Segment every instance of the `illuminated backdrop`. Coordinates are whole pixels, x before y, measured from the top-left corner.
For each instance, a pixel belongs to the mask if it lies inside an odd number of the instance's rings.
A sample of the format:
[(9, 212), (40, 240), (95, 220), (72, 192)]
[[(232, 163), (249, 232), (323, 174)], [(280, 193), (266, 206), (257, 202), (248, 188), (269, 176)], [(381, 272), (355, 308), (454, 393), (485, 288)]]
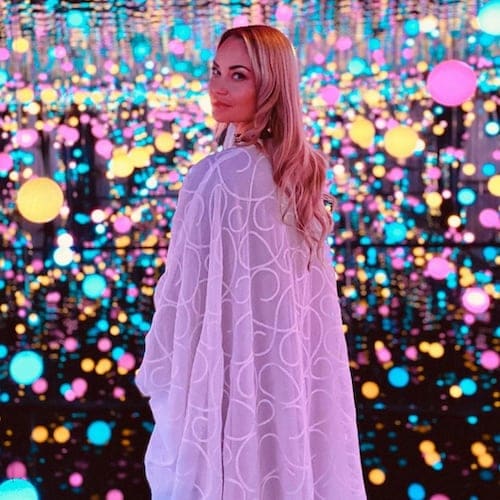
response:
[(499, 486), (498, 369), (500, 364), (498, 306), (500, 160), (498, 115), (500, 2), (446, 1), (182, 2), (155, 1), (0, 1), (0, 189), (2, 194), (0, 268), (0, 498), (86, 498), (111, 500), (148, 498), (141, 462), (153, 421), (133, 382), (152, 315), (152, 292), (164, 266), (177, 194), (191, 165), (214, 149), (206, 80), (216, 41), (227, 26), (266, 22), (283, 30), (292, 40), (300, 58), (306, 127), (312, 141), (330, 156), (329, 190), (337, 199), (334, 234), (328, 238), (335, 258), (355, 383), (363, 461), (370, 498), (423, 500), (490, 499)]

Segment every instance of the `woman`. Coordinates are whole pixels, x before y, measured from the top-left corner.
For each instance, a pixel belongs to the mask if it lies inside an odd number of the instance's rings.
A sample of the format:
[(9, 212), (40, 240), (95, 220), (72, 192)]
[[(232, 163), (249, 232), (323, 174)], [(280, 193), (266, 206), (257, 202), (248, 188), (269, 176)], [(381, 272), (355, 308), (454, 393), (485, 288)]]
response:
[(248, 26), (225, 31), (217, 49), (209, 85), (214, 117), (220, 124), (226, 148), (191, 167), (181, 191), (174, 219), (166, 269), (155, 290), (155, 312), (137, 382), (140, 389), (149, 399), (156, 424), (146, 454), (146, 472), (154, 499), (195, 500), (306, 500), (329, 499), (352, 500), (365, 498), (360, 462), (353, 395), (335, 280), (325, 236), (331, 229), (331, 219), (321, 199), (327, 162), (304, 140), (296, 58), (290, 42), (279, 30), (265, 26)]

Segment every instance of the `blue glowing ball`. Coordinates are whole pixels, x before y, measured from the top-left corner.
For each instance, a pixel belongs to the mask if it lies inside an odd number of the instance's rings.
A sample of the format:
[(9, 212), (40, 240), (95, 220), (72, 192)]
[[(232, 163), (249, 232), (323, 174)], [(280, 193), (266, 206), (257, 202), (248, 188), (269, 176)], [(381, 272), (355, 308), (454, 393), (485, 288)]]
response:
[(470, 396), (476, 393), (477, 389), (477, 385), (475, 381), (469, 378), (463, 378), (459, 384), (459, 385), (464, 395), (469, 396)]
[(0, 484), (0, 498), (3, 500), (38, 500), (39, 496), (34, 486), (28, 481), (24, 479), (20, 479), (16, 478), (7, 480)]
[(475, 203), (477, 196), (475, 191), (471, 188), (463, 188), (458, 191), (458, 193), (457, 198), (460, 203), (467, 206), (472, 205)]
[(407, 229), (405, 225), (401, 223), (397, 222), (393, 222), (385, 225), (385, 232), (386, 242), (390, 244), (399, 243), (405, 240), (406, 237)]
[(89, 442), (95, 445), (100, 446), (106, 445), (109, 441), (111, 437), (111, 427), (106, 421), (96, 420), (89, 425), (86, 435)]
[(407, 492), (408, 494), (408, 498), (411, 500), (424, 500), (426, 496), (426, 492), (424, 487), (421, 484), (417, 483), (412, 483), (408, 488)]
[(37, 353), (33, 351), (22, 351), (15, 354), (12, 359), (9, 366), (9, 373), (12, 379), (18, 384), (29, 385), (31, 384), (40, 378), (43, 372), (43, 358)]
[(388, 379), (390, 384), (395, 387), (400, 388), (404, 387), (409, 384), (410, 378), (409, 373), (405, 368), (401, 367), (394, 367), (389, 370), (388, 375)]
[(404, 26), (404, 30), (407, 35), (411, 37), (417, 36), (420, 30), (420, 27), (418, 19), (409, 19), (405, 21)]

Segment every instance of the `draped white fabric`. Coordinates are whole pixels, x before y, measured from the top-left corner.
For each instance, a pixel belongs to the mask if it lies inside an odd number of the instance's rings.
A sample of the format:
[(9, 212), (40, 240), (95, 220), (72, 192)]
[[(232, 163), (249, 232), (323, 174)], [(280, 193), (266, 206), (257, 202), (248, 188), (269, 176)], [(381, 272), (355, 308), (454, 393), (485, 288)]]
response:
[(166, 269), (155, 290), (155, 314), (146, 341), (145, 356), (135, 379), (140, 391), (150, 399), (155, 425), (146, 454), (146, 472), (154, 500), (354, 500), (366, 498), (361, 471), (353, 393), (334, 274), (328, 247), (325, 241), (325, 262), (315, 259), (307, 272), (307, 248), (294, 228), (283, 223), (270, 163), (256, 146), (233, 147), (212, 155), (192, 167), (181, 190), (174, 219)]

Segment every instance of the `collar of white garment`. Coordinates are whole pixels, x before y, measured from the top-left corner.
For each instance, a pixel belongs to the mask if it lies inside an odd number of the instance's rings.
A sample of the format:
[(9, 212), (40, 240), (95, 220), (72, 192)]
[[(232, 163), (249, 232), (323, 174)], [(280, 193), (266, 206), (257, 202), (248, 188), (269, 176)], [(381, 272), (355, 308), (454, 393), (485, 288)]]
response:
[(233, 146), (234, 144), (234, 139), (236, 128), (234, 124), (229, 122), (223, 144), (223, 149), (227, 149)]

